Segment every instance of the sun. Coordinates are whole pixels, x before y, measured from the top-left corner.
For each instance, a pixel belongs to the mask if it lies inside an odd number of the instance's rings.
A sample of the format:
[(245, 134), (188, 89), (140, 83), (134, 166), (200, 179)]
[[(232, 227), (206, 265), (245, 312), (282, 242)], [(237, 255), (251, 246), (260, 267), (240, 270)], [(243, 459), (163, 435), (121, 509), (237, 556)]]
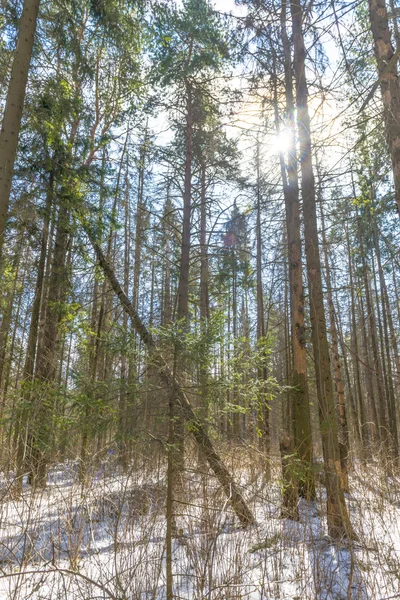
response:
[(274, 149), (278, 152), (287, 152), (290, 148), (292, 144), (292, 136), (290, 130), (284, 129), (280, 131), (279, 135), (275, 136), (274, 141)]

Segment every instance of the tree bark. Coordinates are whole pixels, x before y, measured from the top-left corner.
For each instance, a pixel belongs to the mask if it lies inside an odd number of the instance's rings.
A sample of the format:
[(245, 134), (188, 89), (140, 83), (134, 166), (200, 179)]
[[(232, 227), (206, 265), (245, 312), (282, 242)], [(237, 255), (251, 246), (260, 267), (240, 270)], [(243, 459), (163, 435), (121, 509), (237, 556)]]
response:
[(349, 440), (344, 389), (341, 370), (341, 364), (339, 354), (339, 343), (336, 325), (335, 308), (333, 300), (331, 276), (328, 253), (323, 206), (321, 201), (320, 206), (322, 233), (323, 246), (325, 266), (325, 277), (326, 281), (329, 319), (331, 340), (331, 345), (334, 375), (335, 391), (337, 398), (337, 402), (339, 422), (339, 446), (341, 465), (341, 474), (342, 486), (345, 491), (348, 491), (349, 482), (348, 477), (348, 466)]
[(56, 378), (58, 354), (57, 347), (59, 340), (58, 330), (62, 314), (62, 306), (64, 299), (66, 286), (65, 275), (65, 264), (67, 252), (69, 215), (66, 200), (63, 196), (60, 200), (53, 257), (48, 292), (46, 319), (41, 341), (38, 347), (36, 377), (41, 386), (40, 397), (36, 396), (33, 403), (33, 415), (27, 459), (26, 470), (30, 475), (33, 486), (44, 487), (46, 480), (47, 463), (50, 449), (50, 443), (52, 432), (52, 410), (54, 398), (54, 383)]
[(385, 0), (369, 0), (369, 14), (371, 30), (374, 42), (374, 50), (378, 71), (380, 87), (384, 110), (384, 115), (387, 139), (391, 156), (397, 209), (400, 218), (400, 83), (398, 75), (398, 57), (394, 50), (391, 40), (391, 31), (389, 25)]
[(270, 421), (270, 408), (267, 403), (266, 396), (267, 392), (266, 388), (266, 384), (268, 377), (268, 369), (265, 362), (266, 357), (263, 346), (266, 337), (265, 314), (262, 274), (262, 238), (261, 215), (261, 184), (260, 161), (260, 147), (259, 140), (257, 140), (256, 171), (257, 169), (256, 211), (256, 289), (257, 311), (257, 341), (260, 346), (259, 350), (263, 363), (258, 369), (259, 391), (258, 411), (259, 415), (260, 443), (265, 456), (266, 465), (265, 470), (266, 479), (270, 479), (271, 474)]
[[(207, 175), (206, 162), (203, 156), (200, 162), (200, 263), (200, 328), (202, 333), (206, 333), (207, 324), (210, 315), (209, 312), (209, 265), (207, 243), (207, 200), (206, 196), (207, 188)], [(204, 426), (207, 428), (206, 422), (208, 414), (208, 369), (206, 364), (207, 358), (202, 355), (200, 367), (200, 387), (201, 399), (200, 403), (201, 417), (204, 422)]]
[(17, 149), (28, 75), (35, 35), (40, 0), (25, 0), (21, 14), (18, 38), (11, 73), (0, 135), (0, 257), (1, 257), (10, 196), (10, 192)]
[[(382, 342), (382, 358), (386, 357), (385, 364), (386, 362), (385, 373), (386, 392), (388, 403), (389, 425), (394, 452), (396, 459), (399, 455), (398, 436), (398, 428), (396, 407), (395, 392), (393, 382), (392, 357), (390, 352), (391, 342), (389, 336), (389, 320), (391, 320), (390, 306), (387, 301), (387, 290), (381, 260), (379, 241), (377, 235), (375, 217), (374, 220), (374, 238), (375, 252), (377, 257), (380, 288), (380, 298), (383, 326), (383, 333), (382, 330), (382, 323), (380, 319), (380, 330)], [(374, 269), (374, 274), (376, 290), (378, 292), (377, 288), (375, 268)], [(396, 349), (396, 341), (394, 340)]]
[[(280, 156), (280, 163), (285, 203), (290, 293), (290, 320), (292, 355), (291, 383), (292, 389), (290, 394), (293, 405), (294, 435), (294, 445), (302, 466), (297, 486), (301, 495), (311, 498), (315, 498), (315, 482), (314, 477), (312, 440), (307, 372), (305, 323), (304, 319), (303, 260), (302, 256), (300, 210), (298, 172), (298, 160), (295, 137), (295, 108), (291, 54), (290, 45), (286, 29), (287, 7), (286, 1), (282, 4), (281, 23), (281, 29), (284, 54), (286, 109), (290, 138), (287, 165), (282, 152)], [(276, 115), (276, 125), (279, 134), (279, 126), (278, 115)], [(287, 439), (284, 445), (288, 454), (288, 444)]]
[(188, 320), (189, 289), (190, 256), (191, 236), (191, 215), (192, 211), (191, 202), (192, 187), (193, 123), (193, 110), (192, 87), (191, 83), (187, 80), (186, 85), (186, 136), (185, 159), (184, 191), (183, 206), (183, 221), (180, 264), (178, 295), (178, 303), (177, 316), (178, 320)]
[(296, 84), (297, 121), (300, 151), (300, 162), (302, 178), (301, 188), (303, 201), (306, 259), (310, 301), (310, 318), (318, 398), (319, 404), (326, 487), (327, 491), (327, 517), (329, 534), (335, 539), (346, 537), (356, 537), (350, 521), (341, 484), (341, 474), (338, 438), (338, 428), (333, 391), (323, 296), (317, 222), (315, 185), (312, 162), (310, 120), (308, 108), (308, 93), (305, 66), (306, 53), (302, 29), (303, 13), (300, 0), (291, 0), (292, 25), (294, 49), (294, 67)]
[[(31, 385), (34, 373), (36, 351), (38, 340), (40, 313), (43, 297), (45, 277), (45, 270), (48, 245), (50, 216), (54, 190), (54, 168), (49, 173), (49, 178), (42, 232), (40, 253), (37, 271), (37, 275), (34, 299), (32, 309), (27, 346), (23, 371), (22, 394), (25, 402), (30, 401), (32, 392)], [(26, 447), (26, 431), (27, 423), (25, 414), (18, 414), (14, 435), (15, 443), (17, 447), (16, 456), (16, 464), (15, 493), (18, 497), (22, 491), (22, 481)]]
[(382, 383), (382, 364), (378, 346), (376, 322), (369, 281), (368, 276), (368, 270), (363, 239), (363, 232), (361, 228), (361, 220), (358, 211), (356, 215), (362, 265), (362, 270), (367, 310), (367, 318), (369, 326), (370, 339), (374, 363), (374, 369), (377, 392), (377, 401), (378, 431), (379, 439), (382, 444), (383, 452), (390, 451), (390, 446), (388, 422), (386, 411), (386, 400)]
[(356, 392), (358, 411), (358, 417), (360, 437), (362, 448), (366, 448), (367, 444), (370, 440), (368, 433), (369, 429), (366, 422), (364, 399), (362, 392), (360, 367), (359, 360), (359, 350), (356, 311), (353, 271), (353, 262), (351, 256), (350, 242), (348, 229), (346, 226), (346, 241), (348, 257), (348, 262), (351, 302), (351, 314), (352, 334), (353, 356), (354, 373), (355, 373)]

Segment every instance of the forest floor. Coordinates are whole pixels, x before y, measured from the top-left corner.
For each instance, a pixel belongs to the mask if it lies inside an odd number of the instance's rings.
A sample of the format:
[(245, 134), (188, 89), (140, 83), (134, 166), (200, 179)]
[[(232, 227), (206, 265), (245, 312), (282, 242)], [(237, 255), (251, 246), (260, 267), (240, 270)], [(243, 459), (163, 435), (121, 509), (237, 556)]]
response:
[[(280, 518), (281, 493), (278, 477), (267, 484), (254, 466), (239, 471), (236, 464), (236, 475), (257, 518), (257, 525), (247, 530), (240, 529), (225, 499), (211, 476), (188, 470), (177, 510), (179, 537), (173, 541), (173, 578), (175, 598), (191, 600), (309, 600), (377, 600), (400, 598), (400, 479), (388, 478), (376, 465), (353, 471), (347, 502), (359, 540), (353, 543), (333, 544), (327, 535), (323, 487), (319, 487), (317, 501), (299, 503), (300, 522), (293, 522)], [(17, 600), (40, 599), (74, 599), (162, 600), (165, 596), (165, 503), (166, 495), (165, 464), (156, 458), (151, 466), (139, 465), (128, 475), (122, 475), (110, 461), (97, 468), (84, 488), (77, 481), (76, 465), (70, 462), (50, 471), (48, 488), (35, 496), (25, 484), (22, 498), (17, 501), (7, 498), (7, 480), (2, 478), (3, 498), (0, 507), (0, 598)]]

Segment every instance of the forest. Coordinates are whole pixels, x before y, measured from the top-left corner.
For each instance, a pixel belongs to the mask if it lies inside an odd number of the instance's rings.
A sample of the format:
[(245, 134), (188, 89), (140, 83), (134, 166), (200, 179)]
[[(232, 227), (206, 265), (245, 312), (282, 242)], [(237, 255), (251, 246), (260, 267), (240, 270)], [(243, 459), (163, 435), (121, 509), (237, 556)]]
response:
[(387, 600), (400, 597), (400, 4), (397, 0), (0, 0), (0, 578), (0, 600)]

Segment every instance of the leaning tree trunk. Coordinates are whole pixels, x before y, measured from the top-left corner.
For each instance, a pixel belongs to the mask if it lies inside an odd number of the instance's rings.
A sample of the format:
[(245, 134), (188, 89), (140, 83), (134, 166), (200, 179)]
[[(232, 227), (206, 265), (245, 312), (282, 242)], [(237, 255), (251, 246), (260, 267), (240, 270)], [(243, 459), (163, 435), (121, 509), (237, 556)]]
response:
[(255, 520), (240, 491), (226, 467), (216, 451), (202, 423), (198, 418), (191, 405), (182, 387), (158, 349), (153, 337), (140, 318), (126, 294), (123, 290), (99, 245), (95, 242), (88, 226), (82, 218), (85, 230), (93, 247), (98, 261), (111, 287), (118, 298), (121, 305), (130, 317), (133, 327), (150, 354), (153, 364), (157, 367), (161, 379), (169, 390), (174, 390), (174, 394), (180, 408), (188, 422), (192, 435), (231, 503), (232, 507), (241, 523), (244, 527), (254, 524)]
[(306, 54), (302, 29), (303, 13), (300, 0), (291, 0), (291, 6), (294, 52), (294, 67), (296, 83), (297, 121), (300, 148), (304, 221), (305, 246), (310, 300), (310, 317), (318, 400), (319, 405), (327, 498), (327, 517), (329, 534), (335, 539), (346, 537), (356, 537), (350, 521), (341, 484), (341, 476), (337, 418), (334, 399), (323, 297), (317, 221), (315, 184), (312, 163), (310, 120), (308, 106), (308, 92), (306, 79), (305, 60)]
[(383, 103), (386, 132), (391, 157), (395, 190), (395, 198), (398, 212), (400, 217), (400, 83), (398, 73), (398, 52), (394, 51), (391, 40), (391, 31), (389, 25), (385, 0), (369, 0), (369, 9), (370, 25), (374, 43), (374, 50), (378, 69), (379, 81)]
[(40, 0), (25, 0), (21, 16), (18, 39), (13, 62), (0, 135), (0, 257), (2, 252), (12, 179), (24, 102), (29, 68), (33, 46)]

